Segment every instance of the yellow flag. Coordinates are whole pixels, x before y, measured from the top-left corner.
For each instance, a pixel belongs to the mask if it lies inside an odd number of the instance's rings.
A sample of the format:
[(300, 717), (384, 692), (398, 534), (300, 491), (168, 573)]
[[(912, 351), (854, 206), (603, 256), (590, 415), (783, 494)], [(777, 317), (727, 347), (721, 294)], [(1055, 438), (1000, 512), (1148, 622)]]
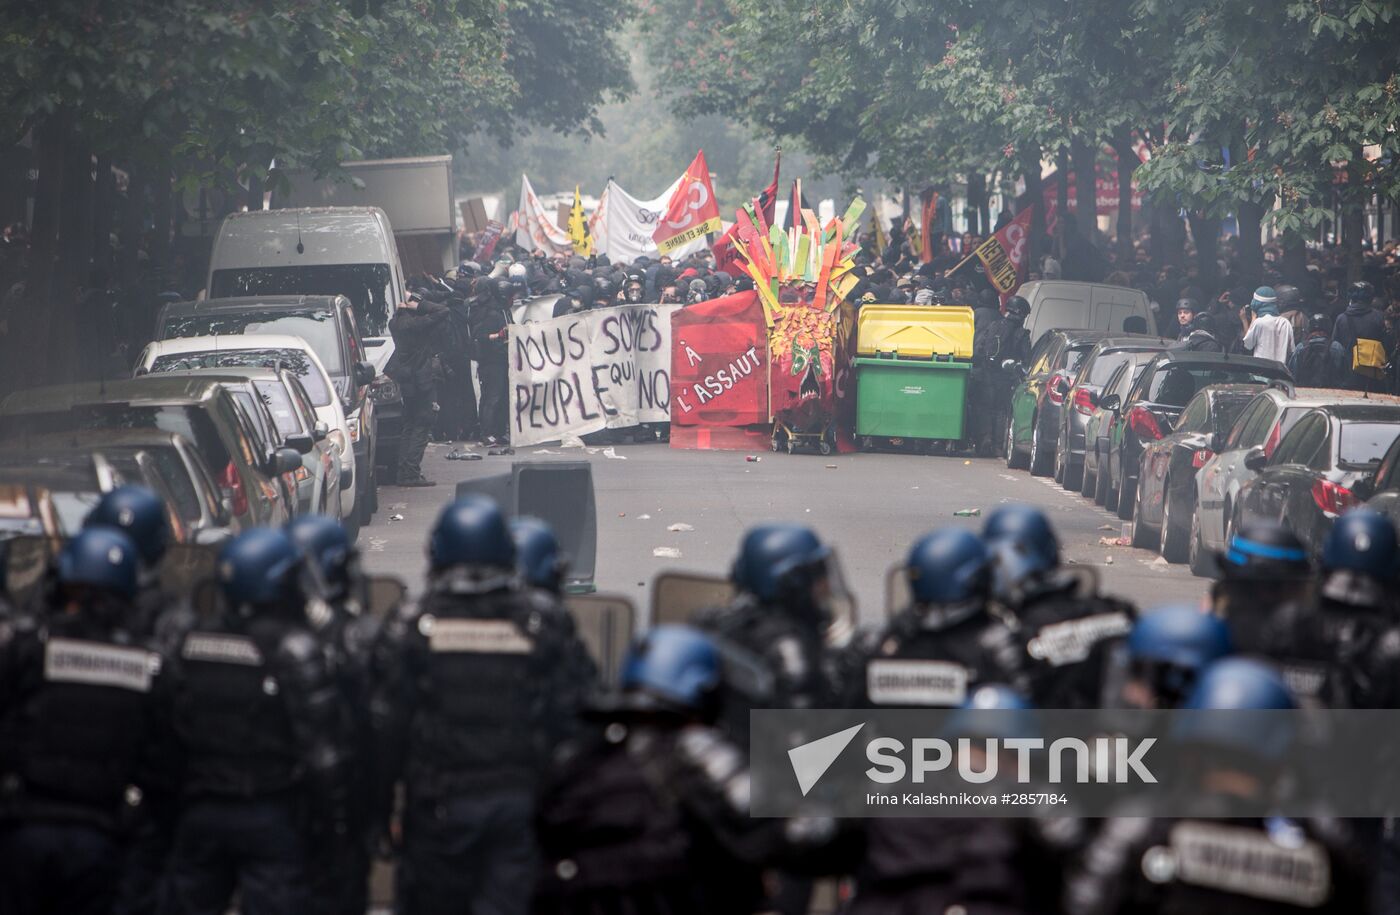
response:
[(585, 257), (592, 255), (593, 245), (593, 240), (588, 230), (578, 184), (576, 186), (574, 199), (568, 222), (568, 230), (575, 254)]
[(871, 215), (872, 231), (874, 235), (877, 249), (876, 254), (877, 259), (881, 256), (888, 245), (888, 240), (879, 214), (878, 199), (877, 197), (877, 206), (872, 208)]

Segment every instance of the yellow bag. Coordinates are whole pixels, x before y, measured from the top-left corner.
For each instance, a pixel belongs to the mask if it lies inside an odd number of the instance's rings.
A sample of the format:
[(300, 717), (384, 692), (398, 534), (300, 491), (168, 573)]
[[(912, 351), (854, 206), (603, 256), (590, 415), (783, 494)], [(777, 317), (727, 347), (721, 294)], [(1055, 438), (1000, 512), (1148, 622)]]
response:
[(1362, 338), (1357, 340), (1353, 348), (1353, 357), (1352, 370), (1356, 373), (1373, 379), (1384, 379), (1387, 375), (1387, 354), (1384, 346), (1379, 340)]

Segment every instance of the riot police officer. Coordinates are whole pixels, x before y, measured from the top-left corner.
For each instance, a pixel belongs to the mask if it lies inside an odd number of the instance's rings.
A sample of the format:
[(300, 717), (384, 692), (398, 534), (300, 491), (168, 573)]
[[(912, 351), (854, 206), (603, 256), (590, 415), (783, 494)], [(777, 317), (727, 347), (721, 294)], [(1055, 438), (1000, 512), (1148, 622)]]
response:
[(1285, 609), (1309, 604), (1313, 585), (1312, 567), (1306, 550), (1295, 534), (1276, 522), (1256, 521), (1242, 526), (1231, 538), (1218, 560), (1221, 577), (1211, 588), (1211, 598), (1213, 611), (1228, 622), (1240, 653), (1268, 655), (1272, 648), (1279, 616)]
[(1227, 623), (1195, 607), (1176, 605), (1156, 609), (1137, 618), (1122, 647), (1122, 663), (1110, 680), (1105, 701), (1109, 706), (1142, 709), (1170, 709), (1179, 707), (1191, 693), (1202, 670), (1233, 652), (1233, 644)]
[(153, 632), (157, 620), (166, 609), (171, 597), (162, 590), (158, 575), (158, 567), (168, 548), (170, 532), (165, 505), (154, 492), (143, 486), (127, 484), (116, 488), (103, 495), (84, 521), (84, 528), (103, 526), (123, 530), (137, 546), (139, 559), (138, 576), (138, 593), (135, 599), (135, 618), (129, 622), (134, 631), (149, 634)]
[(557, 598), (562, 597), (564, 577), (568, 564), (561, 550), (556, 536), (548, 524), (534, 517), (522, 517), (511, 521), (511, 534), (516, 547), (518, 571), (525, 585)]
[(851, 707), (958, 707), (978, 683), (1001, 682), (1022, 690), (1026, 683), (1021, 647), (1016, 634), (1006, 621), (990, 614), (991, 557), (984, 543), (975, 535), (963, 529), (947, 528), (924, 535), (911, 546), (904, 568), (913, 600), (882, 629), (870, 632), (847, 652), (840, 669), (848, 703)]
[(303, 912), (310, 845), (347, 833), (349, 743), (342, 713), (342, 701), (325, 648), (307, 625), (303, 556), (284, 531), (260, 528), (241, 533), (221, 550), (217, 577), (225, 606), (218, 618), (201, 621), (180, 635), (174, 661), (175, 733), (185, 757), (182, 802), (168, 882), (169, 909), (178, 915), (215, 915), (226, 910), (236, 890), (246, 915)]
[[(1068, 882), (1064, 910), (1088, 915), (1191, 912), (1206, 915), (1297, 912), (1304, 905), (1311, 911), (1336, 914), (1368, 911), (1368, 847), (1354, 821), (1240, 817), (1242, 799), (1258, 810), (1276, 789), (1272, 775), (1289, 749), (1288, 729), (1277, 727), (1274, 720), (1233, 718), (1222, 728), (1222, 719), (1196, 715), (1173, 723), (1174, 739), (1215, 750), (1193, 775), (1193, 804), (1219, 809), (1218, 816), (1171, 819), (1118, 818), (1106, 821), (1103, 829), (1082, 853), (1082, 860)], [(1244, 658), (1224, 658), (1205, 669), (1183, 707), (1189, 710), (1278, 710), (1295, 708), (1294, 700), (1280, 676), (1264, 663)]]
[(576, 727), (576, 714), (593, 680), (592, 666), (568, 616), (555, 600), (518, 585), (515, 544), (499, 507), (488, 497), (473, 494), (448, 505), (437, 519), (430, 538), (428, 592), (418, 605), (407, 607), (388, 629), (395, 656), (386, 683), (386, 706), (394, 709), (395, 731), (389, 734), (387, 775), (403, 782), (405, 797), (397, 895), (404, 913), (520, 913), (527, 910), (537, 857), (530, 828), (535, 811), (533, 791), (552, 748)]
[(1095, 708), (1099, 702), (1107, 643), (1127, 635), (1135, 612), (1130, 604), (1098, 594), (1093, 577), (1070, 573), (1061, 566), (1059, 544), (1046, 515), (1038, 509), (1021, 503), (1001, 506), (987, 517), (983, 537), (994, 558), (994, 593), (997, 603), (1015, 619), (1017, 635), (1024, 648), (1029, 694), (1039, 708)]
[(141, 645), (127, 625), (138, 588), (138, 548), (124, 532), (107, 528), (88, 528), (65, 544), (56, 560), (54, 597), (46, 613), (0, 622), (0, 913), (107, 913), (120, 878), (122, 829), (144, 786), (141, 756), (155, 735), (160, 717), (161, 656)]
[(382, 833), (384, 811), (371, 808), (372, 784), (371, 768), (375, 751), (374, 724), (370, 711), (373, 694), (375, 650), (380, 633), (380, 622), (371, 614), (355, 548), (341, 523), (322, 515), (302, 515), (287, 524), (286, 533), (319, 575), (320, 594), (308, 603), (307, 623), (331, 653), (334, 676), (341, 697), (342, 723), (350, 735), (350, 780), (345, 833), (327, 836), (313, 848), (309, 863), (308, 908), (331, 915), (361, 915), (368, 907), (368, 881), (371, 847)]
[(716, 644), (702, 631), (682, 626), (657, 626), (640, 639), (623, 663), (619, 695), (590, 706), (588, 732), (560, 748), (541, 800), (538, 822), (544, 862), (534, 910), (537, 915), (567, 915), (597, 912), (735, 913), (754, 912), (761, 901), (760, 867), (777, 859), (786, 841), (783, 821), (749, 817), (749, 773), (745, 754), (712, 725), (719, 710), (723, 664)]
[(1006, 303), (1002, 315), (974, 334), (974, 367), (971, 382), (973, 401), (969, 414), (973, 427), (970, 434), (979, 455), (991, 455), (1006, 440), (1011, 394), (1019, 377), (1016, 369), (1006, 367), (1008, 362), (1024, 367), (1029, 358), (1031, 342), (1024, 324), (1030, 312), (1029, 302), (1021, 296), (1012, 296)]
[[(831, 549), (806, 527), (790, 524), (765, 524), (750, 529), (743, 538), (729, 577), (738, 595), (729, 606), (704, 612), (696, 618), (696, 625), (761, 660), (772, 680), (769, 708), (821, 708), (831, 698), (824, 639), (831, 623), (833, 602), (845, 596)], [(730, 738), (746, 746), (748, 735), (747, 707), (742, 709), (726, 708), (725, 717)]]
[[(1042, 911), (1044, 900), (1058, 896), (1060, 876), (1067, 853), (1079, 834), (1080, 824), (1073, 819), (1037, 821), (1033, 819), (940, 817), (936, 818), (876, 818), (867, 823), (860, 862), (855, 866), (855, 897), (846, 912), (850, 915), (967, 912), (1012, 913)], [(1035, 728), (1026, 696), (1004, 684), (984, 682), (972, 688), (945, 726), (958, 736), (1003, 738), (1026, 735)], [(995, 782), (982, 787), (997, 791)]]
[(1277, 663), (1294, 694), (1314, 704), (1337, 708), (1400, 708), (1400, 631), (1395, 618), (1396, 583), (1395, 572), (1400, 555), (1395, 528), (1385, 516), (1361, 507), (1338, 518), (1322, 544), (1320, 579), (1313, 600), (1286, 605), (1266, 632), (1266, 654)]

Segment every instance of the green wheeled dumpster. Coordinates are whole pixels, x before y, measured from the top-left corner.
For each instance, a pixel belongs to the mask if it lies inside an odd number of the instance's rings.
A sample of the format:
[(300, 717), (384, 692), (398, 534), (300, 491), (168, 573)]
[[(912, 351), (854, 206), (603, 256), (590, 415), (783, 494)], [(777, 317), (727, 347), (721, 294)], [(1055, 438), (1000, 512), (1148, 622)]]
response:
[(883, 439), (959, 441), (964, 437), (968, 381), (971, 367), (974, 319), (972, 309), (963, 307), (886, 305), (863, 305), (857, 326), (856, 389), (857, 403), (856, 434), (866, 440)]

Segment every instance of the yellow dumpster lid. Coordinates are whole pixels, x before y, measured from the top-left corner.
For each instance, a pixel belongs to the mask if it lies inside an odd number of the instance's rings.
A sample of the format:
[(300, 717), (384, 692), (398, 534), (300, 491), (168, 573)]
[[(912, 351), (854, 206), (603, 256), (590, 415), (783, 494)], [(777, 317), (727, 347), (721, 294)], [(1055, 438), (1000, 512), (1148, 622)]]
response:
[(974, 317), (971, 307), (868, 304), (860, 307), (857, 331), (858, 355), (866, 356), (896, 354), (901, 358), (930, 359), (935, 355), (971, 360), (973, 351)]

